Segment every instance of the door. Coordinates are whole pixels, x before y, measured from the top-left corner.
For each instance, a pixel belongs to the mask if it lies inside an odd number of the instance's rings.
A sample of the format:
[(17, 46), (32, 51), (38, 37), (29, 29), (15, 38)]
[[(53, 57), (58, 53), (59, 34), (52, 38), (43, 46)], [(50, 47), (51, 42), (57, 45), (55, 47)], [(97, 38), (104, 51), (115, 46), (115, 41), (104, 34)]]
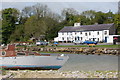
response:
[(93, 38), (93, 41), (95, 41), (95, 38)]
[(107, 37), (105, 37), (105, 42), (107, 42)]

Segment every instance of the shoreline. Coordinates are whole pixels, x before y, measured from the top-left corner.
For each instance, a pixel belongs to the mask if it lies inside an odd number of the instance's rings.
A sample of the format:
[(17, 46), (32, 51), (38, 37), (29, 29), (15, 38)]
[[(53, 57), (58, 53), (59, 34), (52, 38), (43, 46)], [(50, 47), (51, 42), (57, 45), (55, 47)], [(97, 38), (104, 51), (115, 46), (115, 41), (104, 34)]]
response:
[[(81, 54), (90, 55), (88, 54), (97, 55), (95, 54), (100, 55), (104, 54), (107, 55), (114, 55), (118, 56), (119, 54), (119, 48), (102, 48), (98, 47), (100, 48), (96, 47), (40, 47), (36, 46), (38, 47), (29, 47), (25, 49), (31, 51), (36, 51), (42, 53), (40, 52), (51, 53), (57, 53), (72, 54)], [(24, 47), (17, 47), (17, 50), (20, 51), (25, 50)]]
[[(64, 52), (40, 52), (42, 55), (42, 53), (45, 54), (43, 53), (50, 54), (67, 54), (65, 55), (70, 54), (78, 54), (76, 53)], [(90, 54), (80, 53), (77, 55), (100, 55), (98, 56), (103, 55), (108, 55), (117, 56), (119, 55), (107, 54)]]
[(118, 78), (118, 71), (66, 71), (52, 70), (6, 70), (6, 74), (0, 77), (5, 78)]

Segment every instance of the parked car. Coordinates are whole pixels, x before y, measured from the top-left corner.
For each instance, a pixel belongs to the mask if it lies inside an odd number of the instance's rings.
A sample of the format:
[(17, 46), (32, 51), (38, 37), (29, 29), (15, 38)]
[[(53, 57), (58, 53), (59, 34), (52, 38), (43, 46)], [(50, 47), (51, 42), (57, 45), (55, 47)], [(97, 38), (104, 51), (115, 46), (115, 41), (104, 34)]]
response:
[(42, 45), (48, 45), (48, 42), (42, 41), (37, 41), (36, 44), (37, 46)]
[(79, 44), (83, 44), (83, 41), (77, 40), (72, 42), (76, 45)]
[(56, 46), (60, 43), (57, 42), (52, 43)]
[(85, 41), (82, 43), (87, 44), (95, 44), (95, 45), (99, 42), (95, 41)]

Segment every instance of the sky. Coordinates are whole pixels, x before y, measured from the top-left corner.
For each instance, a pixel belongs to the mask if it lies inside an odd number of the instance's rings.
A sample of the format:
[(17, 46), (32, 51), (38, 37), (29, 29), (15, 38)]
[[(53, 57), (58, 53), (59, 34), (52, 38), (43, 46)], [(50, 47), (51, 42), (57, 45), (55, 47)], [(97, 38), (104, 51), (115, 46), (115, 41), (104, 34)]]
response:
[(99, 2), (101, 1), (99, 0), (95, 2), (96, 1), (90, 1), (92, 2), (88, 1), (85, 2), (81, 1), (74, 1), (72, 0), (72, 2), (68, 2), (65, 0), (64, 2), (60, 1), (62, 2), (57, 2), (58, 1), (56, 0), (56, 2), (53, 1), (54, 2), (49, 2), (45, 1), (47, 2), (33, 1), (29, 1), (25, 0), (27, 1), (25, 2), (20, 1), (22, 2), (17, 2), (13, 1), (12, 3), (12, 0), (11, 1), (7, 0), (5, 0), (1, 3), (0, 4), (1, 5), (2, 5), (0, 8), (0, 9), (11, 8), (16, 8), (20, 10), (21, 10), (25, 7), (28, 6), (32, 6), (38, 3), (44, 4), (48, 6), (48, 8), (49, 8), (54, 12), (60, 14), (61, 14), (61, 11), (65, 8), (73, 8), (79, 12), (80, 13), (84, 12), (82, 11), (91, 10), (100, 11), (104, 12), (108, 12), (109, 10), (113, 12), (114, 13), (116, 13), (118, 10), (118, 4), (117, 0), (115, 2), (115, 0), (113, 1), (111, 0), (111, 2), (105, 2), (101, 0), (103, 2)]

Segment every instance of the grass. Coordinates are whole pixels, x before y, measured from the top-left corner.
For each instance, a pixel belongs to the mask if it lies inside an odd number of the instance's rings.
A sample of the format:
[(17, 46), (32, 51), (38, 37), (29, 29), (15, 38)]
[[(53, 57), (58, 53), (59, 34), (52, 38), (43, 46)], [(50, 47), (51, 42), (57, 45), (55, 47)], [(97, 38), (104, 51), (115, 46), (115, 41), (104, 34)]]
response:
[[(64, 45), (52, 46), (47, 45), (49, 46), (40, 45), (42, 46), (27, 46), (28, 47), (42, 47), (40, 48), (47, 47), (89, 47), (88, 45)], [(98, 47), (109, 48), (119, 48), (120, 46), (120, 45), (96, 45), (92, 47)], [(19, 47), (24, 47), (25, 49), (26, 46), (16, 46)], [(90, 46), (91, 47), (93, 46)]]
[(6, 69), (2, 68), (0, 68), (0, 72), (1, 71), (0, 73), (3, 75), (6, 75)]
[[(111, 48), (119, 48), (120, 46), (120, 45), (96, 45), (93, 47), (98, 47)], [(59, 46), (55, 46), (58, 47), (90, 47), (87, 45), (57, 45)]]

